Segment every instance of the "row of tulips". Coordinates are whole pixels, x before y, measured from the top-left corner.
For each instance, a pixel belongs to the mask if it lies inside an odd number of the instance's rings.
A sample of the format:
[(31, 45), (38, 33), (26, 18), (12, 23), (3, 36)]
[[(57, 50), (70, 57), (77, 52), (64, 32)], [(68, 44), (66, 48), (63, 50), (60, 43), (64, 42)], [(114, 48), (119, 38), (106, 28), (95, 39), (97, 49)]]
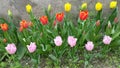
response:
[[(83, 3), (81, 6), (79, 15), (77, 23), (77, 25), (73, 24), (73, 20), (70, 19), (70, 13), (67, 12), (70, 12), (72, 6), (70, 3), (66, 3), (64, 7), (66, 12), (67, 13), (61, 12), (55, 14), (57, 15), (51, 15), (51, 11), (52, 9), (51, 5), (49, 5), (47, 10), (45, 10), (45, 15), (44, 15), (39, 18), (35, 17), (32, 11), (32, 7), (29, 3), (26, 7), (26, 10), (30, 17), (30, 21), (29, 22), (25, 20), (20, 21), (19, 26), (20, 27), (16, 27), (13, 22), (13, 18), (12, 13), (9, 9), (8, 14), (10, 21), (10, 22), (2, 18), (0, 18), (0, 19), (1, 25), (0, 23), (1, 31), (0, 38), (1, 42), (0, 44), (3, 45), (0, 49), (1, 49), (0, 53), (4, 53), (0, 56), (2, 56), (2, 59), (0, 59), (1, 62), (5, 56), (8, 56), (15, 55), (13, 56), (20, 60), (24, 55), (30, 56), (33, 61), (38, 64), (40, 60), (39, 61), (39, 56), (46, 56), (46, 54), (48, 54), (47, 57), (48, 56), (55, 61), (55, 64), (59, 64), (61, 57), (67, 54), (68, 55), (67, 57), (68, 59), (71, 58), (74, 60), (78, 60), (80, 57), (81, 56), (85, 58), (85, 63), (91, 58), (90, 54), (94, 55), (91, 57), (96, 56), (97, 56), (97, 54), (95, 55), (94, 54), (95, 51), (99, 51), (98, 54), (98, 57), (100, 53), (102, 56), (107, 54), (110, 50), (117, 50), (115, 49), (119, 48), (120, 36), (120, 28), (118, 19), (117, 15), (118, 11), (117, 5), (117, 1), (112, 1), (110, 4), (110, 9), (111, 7), (113, 11), (110, 16), (105, 19), (102, 16), (102, 3), (98, 2), (96, 3), (95, 7), (97, 15), (93, 15), (96, 17), (94, 18), (89, 18), (90, 15), (88, 10), (87, 9), (87, 3)], [(89, 58), (87, 57), (90, 56)], [(79, 52), (79, 56), (78, 54)]]
[[(11, 54), (15, 54), (15, 53), (17, 49), (15, 44), (13, 42), (12, 44), (8, 44), (5, 48), (8, 53)], [(72, 37), (74, 36), (69, 36), (68, 39), (68, 45), (69, 43), (70, 47), (74, 47), (76, 45), (77, 39), (77, 38)], [(32, 53), (36, 50), (36, 44), (31, 42), (30, 45), (27, 45), (28, 50), (31, 54)], [(89, 41), (88, 41), (86, 45), (85, 43), (85, 46), (86, 50), (90, 51), (93, 50), (94, 46), (93, 42)], [(63, 41), (62, 42), (62, 38), (59, 36), (57, 36), (54, 40), (55, 45), (57, 46), (61, 46)], [(108, 36), (104, 36), (103, 41), (104, 44), (109, 45), (111, 42), (112, 38)]]

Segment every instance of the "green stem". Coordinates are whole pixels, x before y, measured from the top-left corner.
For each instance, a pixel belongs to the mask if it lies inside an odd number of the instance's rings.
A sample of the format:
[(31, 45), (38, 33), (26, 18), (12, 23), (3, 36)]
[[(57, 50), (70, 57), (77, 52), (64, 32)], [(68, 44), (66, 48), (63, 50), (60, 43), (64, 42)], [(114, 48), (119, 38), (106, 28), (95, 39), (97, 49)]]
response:
[(4, 33), (4, 36), (9, 39), (10, 42), (13, 42), (10, 36), (6, 30)]
[(9, 54), (8, 56), (8, 53), (6, 53), (6, 55), (11, 61)]
[(7, 54), (5, 53), (0, 60), (1, 62)]

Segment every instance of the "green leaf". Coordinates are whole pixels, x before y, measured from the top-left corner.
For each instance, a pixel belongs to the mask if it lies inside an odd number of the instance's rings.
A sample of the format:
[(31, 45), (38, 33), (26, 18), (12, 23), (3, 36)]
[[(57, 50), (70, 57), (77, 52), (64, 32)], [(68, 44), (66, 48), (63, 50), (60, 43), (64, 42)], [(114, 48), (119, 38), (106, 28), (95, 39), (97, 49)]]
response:
[(17, 48), (17, 53), (16, 54), (18, 59), (20, 60), (24, 55), (26, 51), (26, 47), (20, 44), (17, 46), (18, 50)]
[(3, 18), (0, 18), (0, 22), (9, 24), (8, 21)]
[(42, 51), (46, 51), (47, 50), (47, 46), (42, 44), (41, 43)]
[(31, 61), (36, 64), (37, 64), (37, 59), (32, 58)]
[(115, 8), (112, 13), (109, 17), (107, 21), (113, 22), (115, 17), (117, 16), (118, 8)]
[(57, 61), (58, 60), (54, 55), (50, 54), (49, 56), (52, 60)]

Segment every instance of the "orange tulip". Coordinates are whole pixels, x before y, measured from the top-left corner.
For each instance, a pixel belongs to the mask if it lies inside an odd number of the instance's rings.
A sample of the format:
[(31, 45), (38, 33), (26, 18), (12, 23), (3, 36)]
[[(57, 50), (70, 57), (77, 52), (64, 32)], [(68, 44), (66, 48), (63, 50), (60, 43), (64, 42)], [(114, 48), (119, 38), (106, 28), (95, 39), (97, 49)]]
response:
[(64, 18), (64, 13), (63, 12), (62, 13), (58, 13), (56, 14), (56, 18), (60, 23)]
[(84, 11), (80, 11), (80, 12), (79, 16), (80, 20), (86, 20), (88, 17), (88, 11), (86, 10)]
[(45, 25), (48, 24), (48, 20), (47, 16), (42, 16), (41, 18), (40, 16), (40, 22), (43, 24), (41, 25)]
[(5, 22), (4, 24), (0, 24), (0, 26), (3, 31), (7, 31), (8, 30), (8, 26)]
[(26, 20), (22, 20), (20, 23), (20, 27), (27, 28), (28, 28), (29, 24), (29, 22), (28, 24)]

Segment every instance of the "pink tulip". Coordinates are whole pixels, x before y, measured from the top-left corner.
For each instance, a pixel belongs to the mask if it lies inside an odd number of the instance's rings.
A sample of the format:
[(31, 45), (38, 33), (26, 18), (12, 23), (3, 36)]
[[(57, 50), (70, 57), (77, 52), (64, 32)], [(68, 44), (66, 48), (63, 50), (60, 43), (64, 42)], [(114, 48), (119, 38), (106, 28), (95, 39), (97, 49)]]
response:
[(6, 51), (10, 54), (15, 54), (15, 53), (17, 49), (14, 43), (10, 44), (8, 44), (6, 48), (5, 46)]
[(91, 51), (93, 50), (94, 46), (93, 42), (89, 41), (88, 41), (86, 45), (85, 43), (85, 46), (86, 50)]
[(36, 44), (33, 42), (31, 42), (30, 45), (27, 45), (28, 50), (31, 54), (32, 53), (36, 50)]
[(109, 44), (111, 43), (112, 39), (110, 36), (105, 35), (103, 39), (103, 43), (106, 44), (110, 45)]
[(72, 37), (74, 36), (69, 36), (68, 39), (68, 44), (72, 47), (74, 47), (76, 45), (77, 39), (77, 38)]
[(62, 40), (61, 36), (56, 36), (56, 38), (54, 40), (55, 45), (57, 46), (61, 46), (62, 44)]

